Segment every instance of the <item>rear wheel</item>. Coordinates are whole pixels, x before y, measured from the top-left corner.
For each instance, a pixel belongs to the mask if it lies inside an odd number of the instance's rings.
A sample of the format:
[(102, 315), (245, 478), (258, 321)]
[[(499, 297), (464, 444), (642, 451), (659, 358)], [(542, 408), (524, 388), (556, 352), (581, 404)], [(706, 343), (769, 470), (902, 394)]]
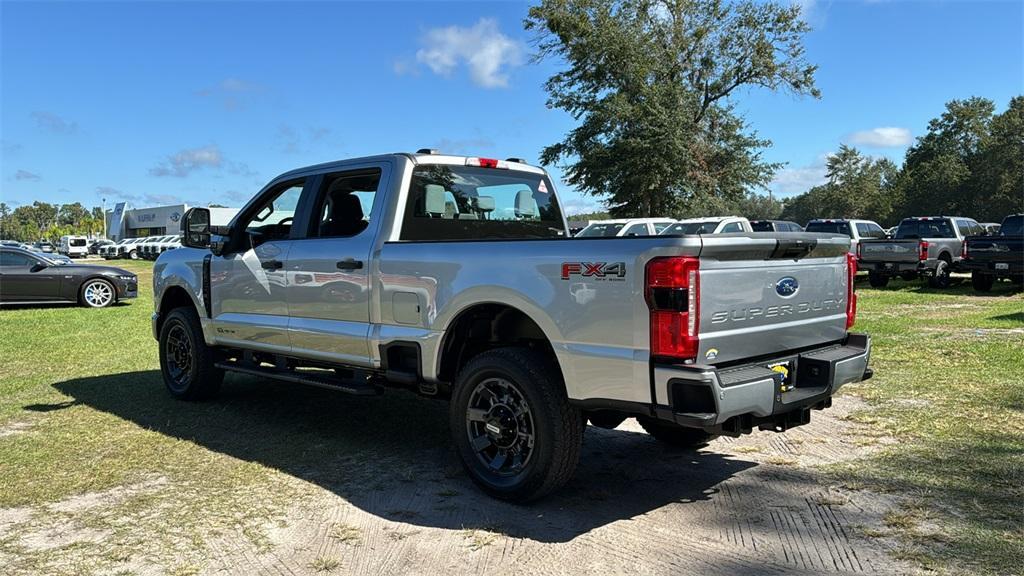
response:
[(450, 407), (450, 432), (464, 467), (474, 482), (490, 495), (500, 499), (522, 502), (538, 499), (563, 486), (571, 477), (578, 463), (585, 425), (581, 412), (570, 405), (556, 365), (543, 355), (531, 350), (519, 348), (501, 348), (483, 352), (472, 359), (460, 370), (455, 382)]
[(933, 275), (929, 278), (928, 283), (930, 287), (940, 289), (947, 288), (950, 284), (950, 265), (945, 259), (939, 259)]
[(133, 260), (137, 260), (139, 257), (137, 250), (133, 250), (129, 252), (128, 257), (129, 259)]
[(95, 308), (103, 308), (111, 305), (116, 299), (116, 291), (113, 285), (108, 281), (101, 279), (92, 279), (85, 282), (82, 286), (79, 301), (84, 306)]
[(889, 281), (889, 276), (881, 273), (873, 272), (869, 272), (869, 283), (871, 287), (878, 288), (882, 288), (886, 287)]
[(972, 283), (974, 290), (982, 292), (987, 292), (991, 290), (995, 279), (993, 275), (981, 273), (976, 271), (972, 273)]
[(173, 309), (168, 315), (160, 330), (159, 349), (161, 372), (168, 391), (176, 398), (188, 400), (197, 400), (212, 397), (217, 393), (223, 380), (224, 372), (214, 366), (214, 350), (205, 344), (198, 315), (194, 309), (187, 307)]
[(638, 421), (645, 431), (659, 441), (675, 447), (691, 449), (700, 447), (705, 445), (718, 436), (697, 429), (685, 427), (669, 422), (660, 421), (652, 418), (638, 417)]

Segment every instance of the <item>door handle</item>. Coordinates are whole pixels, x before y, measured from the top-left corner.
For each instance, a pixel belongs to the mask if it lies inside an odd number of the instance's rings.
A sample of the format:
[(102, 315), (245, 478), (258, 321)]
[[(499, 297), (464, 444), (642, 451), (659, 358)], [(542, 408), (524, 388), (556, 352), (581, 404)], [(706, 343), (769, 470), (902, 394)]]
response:
[(283, 262), (276, 260), (269, 260), (267, 261), (262, 261), (261, 264), (262, 268), (266, 270), (275, 270), (283, 268)]
[(345, 270), (355, 270), (363, 268), (363, 263), (361, 260), (357, 260), (350, 258), (344, 260), (338, 261), (336, 265), (338, 269)]

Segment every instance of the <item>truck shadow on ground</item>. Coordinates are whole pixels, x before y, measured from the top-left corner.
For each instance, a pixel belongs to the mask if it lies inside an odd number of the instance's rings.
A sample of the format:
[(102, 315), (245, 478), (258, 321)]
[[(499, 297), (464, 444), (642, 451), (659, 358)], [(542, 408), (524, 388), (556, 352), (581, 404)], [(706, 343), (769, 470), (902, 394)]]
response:
[(483, 528), (539, 541), (565, 542), (601, 526), (642, 515), (672, 503), (694, 502), (714, 498), (719, 484), (757, 463), (707, 452), (667, 448), (644, 433), (588, 427), (581, 462), (573, 481), (563, 490), (539, 502), (523, 506), (504, 503), (485, 497), (465, 475), (448, 440), (446, 403), (399, 391), (372, 398), (357, 398), (322, 390), (229, 374), (219, 399), (201, 403), (178, 402), (166, 394), (158, 370), (68, 380), (53, 386), (74, 401), (26, 406), (25, 410), (47, 412), (82, 404), (134, 423), (143, 428), (188, 441), (235, 458), (258, 463), (321, 486), (363, 510), (386, 519), (415, 525), (452, 529)]

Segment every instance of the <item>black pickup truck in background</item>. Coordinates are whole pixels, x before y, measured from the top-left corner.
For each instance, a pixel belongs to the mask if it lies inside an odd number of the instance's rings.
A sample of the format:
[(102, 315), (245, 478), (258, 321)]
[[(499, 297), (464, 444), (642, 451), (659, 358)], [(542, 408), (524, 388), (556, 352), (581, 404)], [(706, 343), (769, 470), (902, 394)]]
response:
[(998, 235), (990, 236), (970, 236), (964, 239), (962, 253), (961, 268), (972, 272), (972, 283), (975, 290), (986, 292), (990, 290), (997, 279), (1009, 278), (1016, 284), (1024, 284), (1024, 214), (1014, 214), (1006, 217), (1003, 221)]

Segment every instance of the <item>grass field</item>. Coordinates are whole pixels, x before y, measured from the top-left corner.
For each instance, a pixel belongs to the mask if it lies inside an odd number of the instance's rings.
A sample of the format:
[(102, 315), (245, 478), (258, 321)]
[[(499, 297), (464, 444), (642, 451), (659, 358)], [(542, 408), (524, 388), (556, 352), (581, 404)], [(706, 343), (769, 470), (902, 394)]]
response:
[[(437, 463), (410, 461), (407, 455), (448, 443), (443, 404), (415, 399), (354, 399), (303, 389), (285, 392), (280, 385), (229, 377), (222, 402), (191, 404), (171, 401), (162, 390), (149, 320), (152, 308), (150, 262), (123, 263), (140, 275), (140, 299), (100, 311), (67, 306), (0, 309), (0, 565), (11, 573), (132, 573), (151, 563), (171, 567), (168, 573), (195, 574), (210, 537), (238, 533), (256, 550), (267, 547), (267, 532), (285, 508), (310, 496), (314, 483), (357, 498), (380, 482), (380, 467), (408, 481)], [(898, 538), (896, 554), (925, 568), (951, 573), (1018, 574), (1024, 551), (1024, 482), (1024, 296), (1004, 284), (987, 296), (976, 296), (965, 281), (942, 293), (895, 280), (886, 291), (860, 287), (858, 329), (873, 334), (875, 379), (843, 390), (867, 399), (870, 407), (850, 417), (897, 439), (898, 443), (854, 463), (828, 465), (820, 471), (850, 489), (898, 493), (905, 505), (886, 516), (883, 525), (864, 527), (865, 533)], [(387, 431), (405, 427), (416, 422), (416, 434), (404, 434), (400, 451)], [(48, 529), (28, 539), (20, 531), (45, 518)], [(331, 572), (329, 557), (310, 570)], [(82, 524), (81, 511), (96, 509)], [(68, 538), (73, 516), (75, 538)], [(348, 529), (346, 540), (360, 539)]]

